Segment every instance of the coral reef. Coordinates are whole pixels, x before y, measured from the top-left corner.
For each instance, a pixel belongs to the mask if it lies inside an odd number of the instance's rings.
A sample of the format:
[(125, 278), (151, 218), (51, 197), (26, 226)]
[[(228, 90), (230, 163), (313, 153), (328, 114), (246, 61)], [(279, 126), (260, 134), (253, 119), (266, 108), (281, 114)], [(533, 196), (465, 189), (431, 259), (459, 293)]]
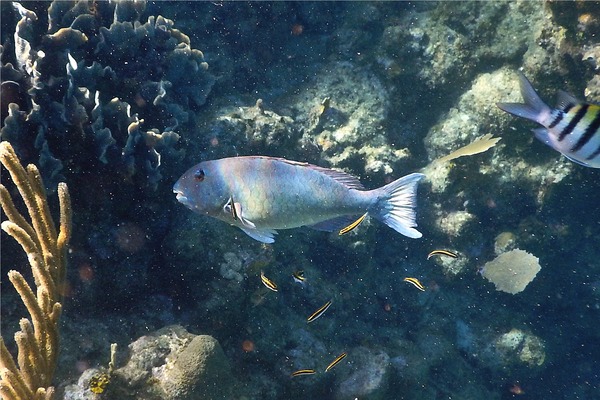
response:
[[(197, 365), (195, 338), (177, 328), (157, 336), (156, 329), (175, 323), (219, 339), (224, 355), (215, 349), (215, 359), (228, 362), (244, 390), (229, 397), (255, 399), (355, 398), (507, 398), (516, 386), (532, 397), (596, 398), (598, 391), (598, 320), (600, 263), (598, 212), (593, 205), (600, 187), (596, 171), (576, 166), (534, 139), (530, 123), (506, 117), (493, 103), (521, 100), (515, 70), (521, 68), (546, 100), (562, 89), (582, 99), (598, 101), (598, 17), (594, 3), (528, 2), (499, 3), (455, 2), (356, 3), (112, 2), (52, 2), (22, 2), (24, 8), (2, 1), (2, 139), (12, 142), (23, 160), (39, 163), (42, 173), (56, 182), (63, 174), (72, 184), (78, 224), (95, 228), (72, 239), (69, 312), (65, 313), (62, 353), (55, 380), (58, 395), (67, 383), (70, 399), (99, 397), (132, 398), (139, 388), (149, 398), (168, 395), (157, 379), (169, 379), (168, 391), (184, 393), (202, 382), (201, 369), (178, 368), (174, 361)], [(347, 236), (298, 229), (280, 236), (275, 246), (264, 246), (227, 227), (180, 208), (171, 193), (172, 181), (188, 167), (204, 159), (259, 154), (281, 156), (342, 169), (357, 176), (370, 188), (425, 166), (427, 180), (420, 190), (418, 221), (425, 238), (408, 243), (367, 220)], [(519, 248), (538, 254), (545, 271), (532, 287), (513, 297), (494, 290), (476, 271), (486, 262)], [(486, 134), (503, 139), (485, 153), (434, 163)], [(2, 290), (3, 325), (17, 326), (19, 299)], [(118, 342), (122, 349), (136, 339), (129, 351), (119, 351), (115, 372), (107, 373), (108, 343)], [(306, 317), (331, 298), (334, 304), (321, 318), (307, 325)], [(425, 258), (432, 249), (451, 249), (459, 258)], [(279, 285), (277, 294), (261, 285), (260, 270)], [(323, 368), (343, 350), (349, 356), (326, 374)], [(423, 293), (401, 281), (406, 277), (417, 277), (427, 289)], [(315, 375), (289, 378), (292, 371), (315, 368)], [(300, 286), (291, 275), (302, 269), (307, 280)], [(11, 260), (8, 240), (2, 264)], [(144, 362), (155, 362), (157, 375)]]
[(391, 364), (389, 355), (385, 352), (381, 350), (375, 351), (362, 347), (358, 347), (352, 352), (351, 356), (361, 367), (343, 378), (338, 378), (337, 386), (335, 396), (336, 399), (354, 399), (358, 397), (367, 397), (371, 399), (382, 399), (388, 397), (386, 392), (390, 373)]
[(18, 351), (17, 364), (7, 349), (4, 338), (0, 338), (0, 392), (5, 400), (53, 399), (55, 390), (52, 385), (59, 352), (59, 323), (62, 310), (62, 299), (64, 294), (67, 263), (66, 253), (71, 233), (71, 203), (66, 183), (59, 183), (58, 194), (60, 205), (60, 224), (58, 232), (51, 216), (42, 180), (38, 168), (31, 164), (24, 169), (9, 142), (1, 142), (0, 147), (0, 162), (8, 171), (26, 206), (31, 223), (17, 210), (8, 190), (4, 185), (0, 185), (0, 204), (9, 221), (2, 222), (2, 229), (16, 240), (22, 247), (27, 256), (35, 282), (35, 292), (20, 271), (12, 270), (8, 272), (9, 279), (21, 298), (30, 315), (30, 319), (22, 318), (19, 323), (21, 330), (14, 335)]
[[(103, 173), (113, 173), (155, 187), (161, 177), (159, 170), (163, 157), (179, 157), (175, 146), (180, 136), (175, 132), (188, 121), (190, 109), (203, 105), (214, 82), (200, 51), (192, 48), (188, 37), (173, 27), (173, 21), (160, 17), (150, 16), (144, 24), (139, 21), (145, 2), (129, 2), (88, 4), (84, 2), (55, 2), (49, 6), (47, 30), (44, 35), (41, 21), (34, 12), (17, 3), (14, 10), (22, 16), (16, 27), (14, 58), (2, 52), (3, 59), (13, 59), (15, 63), (3, 63), (2, 68), (21, 75), (19, 81), (13, 81), (22, 92), (26, 87), (29, 98), (24, 107), (16, 103), (10, 104), (7, 119), (2, 129), (2, 138), (15, 143), (18, 152), (29, 154), (29, 159), (38, 154), (43, 176), (50, 186), (63, 175), (63, 168), (75, 165), (86, 170), (100, 169)], [(108, 27), (102, 26), (106, 20), (113, 20)]]
[(495, 349), (505, 363), (522, 363), (532, 367), (539, 367), (544, 363), (545, 357), (545, 347), (543, 343), (537, 336), (530, 334), (518, 329), (512, 329), (512, 330), (499, 336), (495, 343)]
[[(193, 335), (180, 326), (175, 325), (166, 327), (142, 337), (130, 344), (128, 360), (122, 367), (116, 366), (110, 373), (110, 382), (106, 385), (105, 394), (108, 398), (137, 399), (141, 397), (148, 399), (226, 399), (234, 395), (236, 388), (236, 381), (229, 368), (229, 364), (218, 342), (213, 337), (205, 335)], [(78, 383), (65, 388), (64, 399), (94, 399), (96, 395), (90, 388), (90, 383), (93, 377), (98, 376), (101, 371), (93, 368), (83, 373)]]

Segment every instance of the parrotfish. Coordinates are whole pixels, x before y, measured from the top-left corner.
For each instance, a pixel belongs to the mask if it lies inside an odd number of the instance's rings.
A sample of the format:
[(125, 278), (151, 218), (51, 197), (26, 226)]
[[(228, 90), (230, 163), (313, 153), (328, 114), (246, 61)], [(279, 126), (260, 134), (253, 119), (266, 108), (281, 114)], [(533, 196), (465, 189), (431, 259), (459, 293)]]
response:
[(545, 127), (532, 130), (536, 137), (543, 142), (561, 153), (570, 160), (587, 167), (600, 168), (600, 105), (582, 102), (563, 91), (559, 91), (557, 108), (552, 109), (541, 99), (525, 76), (519, 72), (520, 90), (525, 103), (497, 103), (498, 107), (508, 113), (534, 121)]
[(264, 243), (272, 243), (277, 230), (308, 226), (319, 230), (330, 231), (339, 230), (357, 221), (363, 214), (367, 213), (407, 237), (418, 238), (422, 236), (416, 229), (416, 196), (417, 184), (425, 175), (418, 173), (412, 173), (377, 189), (366, 191), (357, 178), (344, 172), (280, 158), (261, 156), (245, 156), (200, 162), (182, 175), (173, 188), (178, 200), (194, 212), (221, 220), (238, 227), (252, 238)]

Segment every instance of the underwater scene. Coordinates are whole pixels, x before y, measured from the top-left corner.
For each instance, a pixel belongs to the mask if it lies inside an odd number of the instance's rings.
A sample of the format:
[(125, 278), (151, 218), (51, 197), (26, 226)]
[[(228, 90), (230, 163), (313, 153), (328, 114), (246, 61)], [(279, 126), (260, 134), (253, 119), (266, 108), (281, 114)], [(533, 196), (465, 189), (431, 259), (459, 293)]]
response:
[(600, 3), (583, 1), (363, 2), (95, 1), (1, 1), (1, 256), (0, 398), (9, 400), (50, 399), (233, 399), (244, 400), (349, 399), (600, 399)]

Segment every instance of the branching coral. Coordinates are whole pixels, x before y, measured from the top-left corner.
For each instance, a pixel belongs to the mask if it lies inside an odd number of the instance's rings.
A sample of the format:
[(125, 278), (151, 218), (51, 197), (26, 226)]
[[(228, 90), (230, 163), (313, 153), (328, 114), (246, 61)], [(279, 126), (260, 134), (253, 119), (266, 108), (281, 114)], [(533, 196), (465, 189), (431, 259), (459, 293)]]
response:
[(19, 243), (27, 255), (35, 282), (36, 291), (29, 285), (21, 273), (14, 270), (9, 271), (8, 276), (30, 314), (30, 319), (24, 318), (20, 320), (20, 331), (14, 335), (18, 350), (17, 362), (13, 359), (4, 342), (4, 338), (0, 338), (0, 393), (3, 399), (10, 400), (52, 399), (54, 394), (52, 382), (58, 354), (59, 344), (58, 326), (62, 308), (61, 302), (66, 270), (66, 250), (71, 234), (71, 211), (70, 198), (66, 183), (59, 183), (58, 194), (60, 206), (60, 225), (58, 233), (50, 213), (45, 191), (39, 171), (34, 165), (28, 165), (26, 169), (20, 163), (11, 145), (3, 141), (0, 145), (0, 161), (9, 172), (27, 208), (31, 223), (18, 211), (5, 185), (0, 185), (0, 204), (8, 220), (1, 223), (1, 228)]

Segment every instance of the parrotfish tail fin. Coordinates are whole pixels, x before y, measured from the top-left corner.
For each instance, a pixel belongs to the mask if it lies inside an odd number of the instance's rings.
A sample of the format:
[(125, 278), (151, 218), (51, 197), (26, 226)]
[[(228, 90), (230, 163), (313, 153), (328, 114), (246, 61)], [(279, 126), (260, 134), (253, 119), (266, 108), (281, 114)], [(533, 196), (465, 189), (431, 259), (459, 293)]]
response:
[(369, 212), (374, 217), (405, 236), (412, 238), (419, 238), (423, 235), (414, 228), (417, 226), (416, 219), (416, 201), (417, 187), (418, 183), (425, 175), (418, 173), (413, 173), (388, 184), (380, 188), (375, 190), (379, 199)]
[(534, 121), (539, 123), (543, 123), (546, 117), (549, 116), (552, 110), (539, 96), (527, 78), (520, 71), (519, 74), (520, 89), (524, 102), (525, 103), (496, 103), (497, 107), (508, 113)]

